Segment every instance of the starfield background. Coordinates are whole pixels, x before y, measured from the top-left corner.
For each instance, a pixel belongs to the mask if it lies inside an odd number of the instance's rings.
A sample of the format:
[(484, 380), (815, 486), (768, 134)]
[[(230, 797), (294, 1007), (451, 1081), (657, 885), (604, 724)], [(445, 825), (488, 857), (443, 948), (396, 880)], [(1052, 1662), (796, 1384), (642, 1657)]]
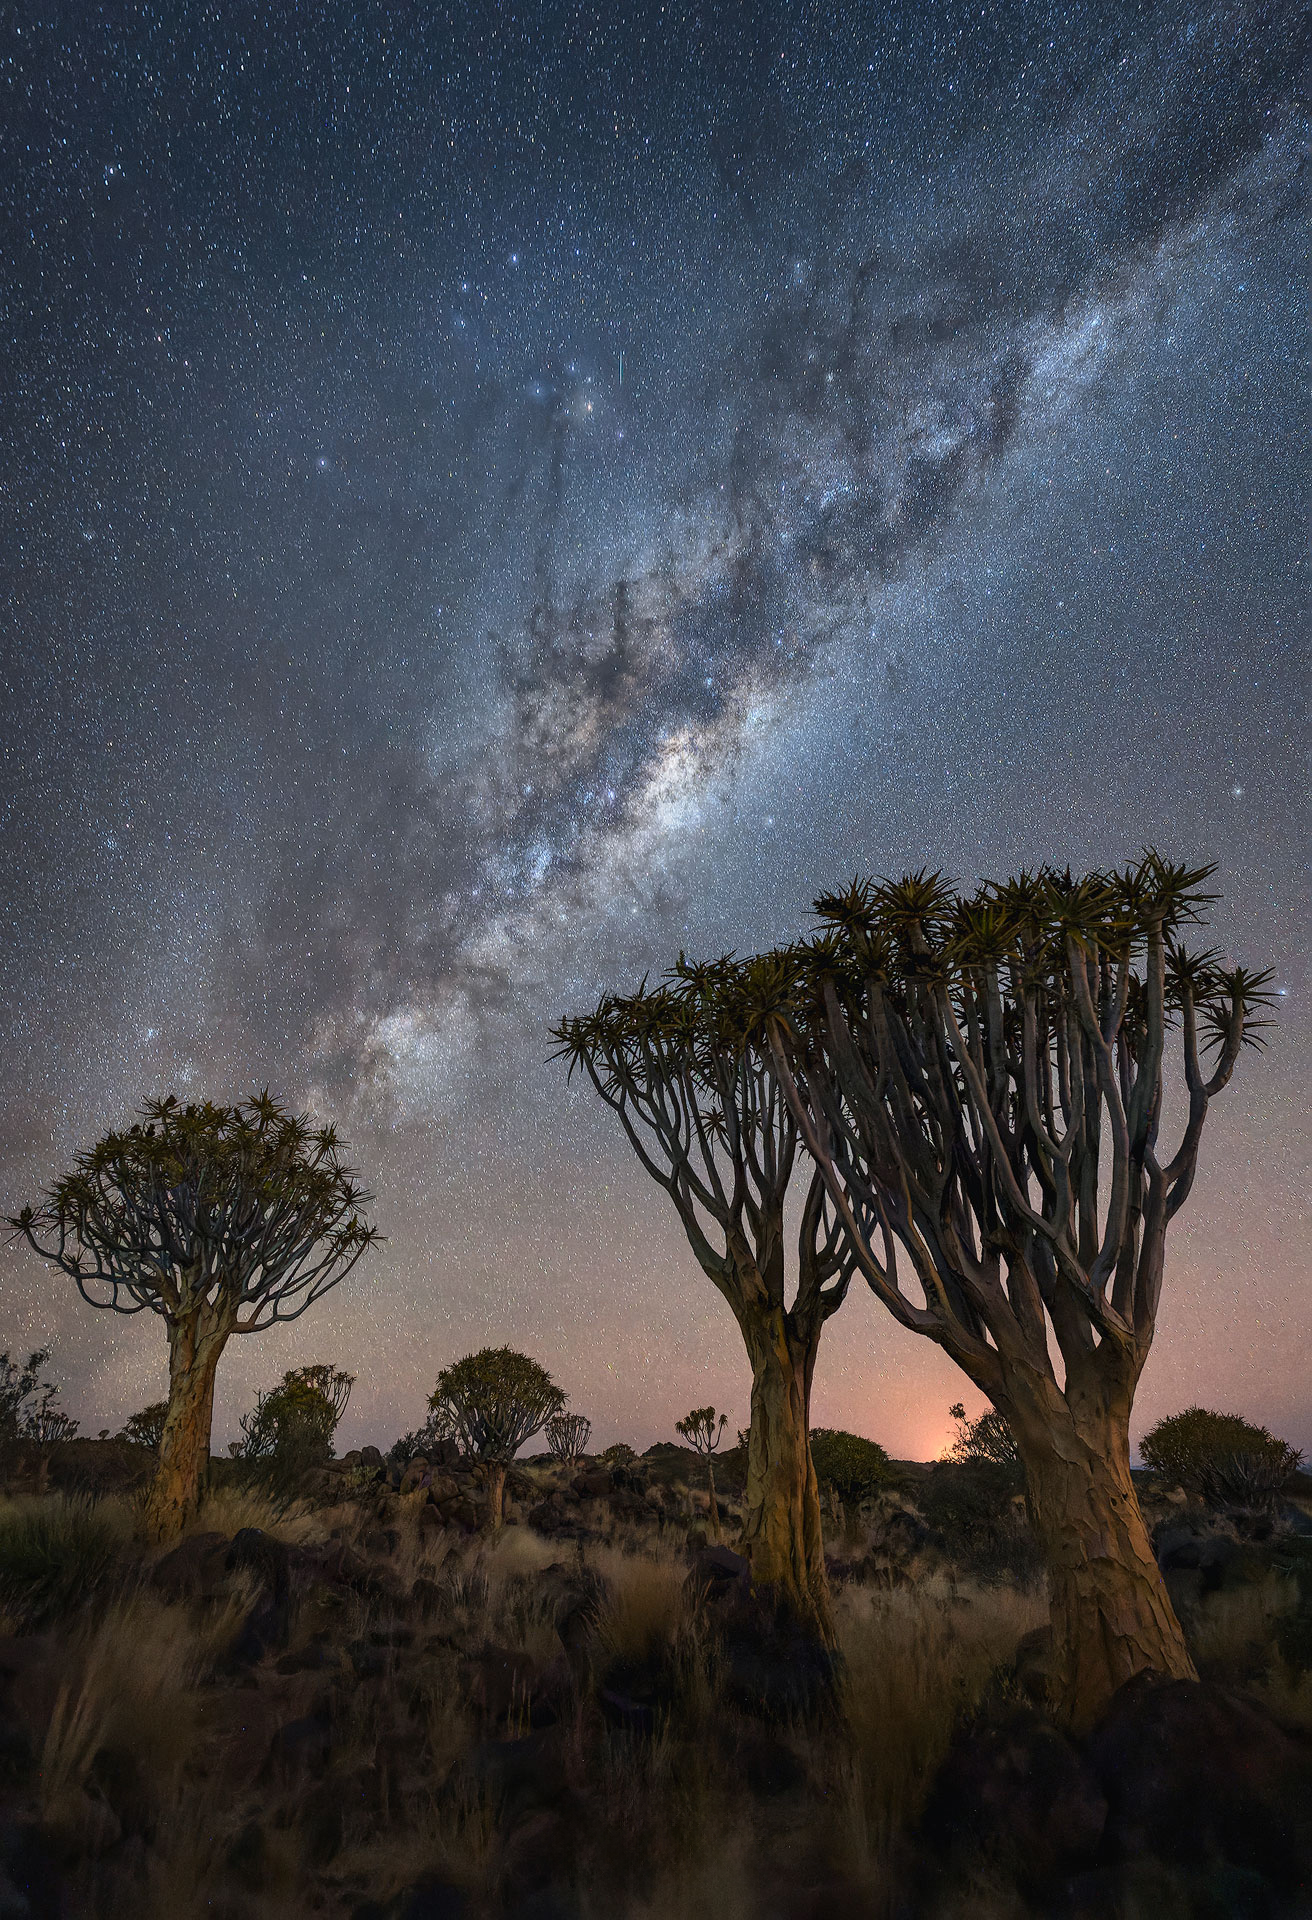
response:
[[(0, 21), (0, 1212), (13, 1216), (149, 1099), (238, 1101), (261, 1089), (340, 1131), (384, 1241), (295, 1324), (229, 1343), (216, 1376), (210, 1492), (178, 1546), (140, 1538), (159, 1436), (169, 1372), (158, 1317), (95, 1313), (17, 1237), (0, 1244), (2, 1696), (0, 1910), (21, 1914), (642, 1915), (1299, 1913), (1310, 1894), (1300, 1780), (1308, 1721), (1309, 1491), (1291, 1456), (1312, 1449), (1308, 1085), (1305, 13), (1271, 5), (422, 7), (16, 6)], [(1123, 866), (1147, 846), (1217, 871), (1208, 943), (1270, 977), (1274, 1024), (1209, 1117), (1194, 1191), (1170, 1234), (1159, 1331), (1135, 1400), (1132, 1441), (1193, 1405), (1262, 1429), (1290, 1473), (1234, 1480), (1235, 1444), (1142, 1460), (1137, 1496), (1206, 1696), (1123, 1703), (1089, 1744), (1045, 1719), (1044, 1577), (1015, 1459), (979, 1441), (986, 1400), (938, 1347), (897, 1327), (859, 1279), (824, 1337), (811, 1423), (877, 1446), (819, 1472), (839, 1660), (764, 1633), (732, 1548), (745, 1510), (750, 1377), (738, 1328), (610, 1112), (553, 1054), (552, 1025), (688, 956), (756, 953), (807, 931), (815, 898), (859, 875), (935, 868), (966, 886), (1026, 869)], [(519, 1452), (498, 1527), (487, 1465), (426, 1419), (440, 1368), (501, 1346), (531, 1354), (592, 1424), (579, 1460)], [(307, 1454), (268, 1397), (309, 1366), (352, 1377)], [(717, 1507), (673, 1422), (707, 1404), (727, 1413)]]

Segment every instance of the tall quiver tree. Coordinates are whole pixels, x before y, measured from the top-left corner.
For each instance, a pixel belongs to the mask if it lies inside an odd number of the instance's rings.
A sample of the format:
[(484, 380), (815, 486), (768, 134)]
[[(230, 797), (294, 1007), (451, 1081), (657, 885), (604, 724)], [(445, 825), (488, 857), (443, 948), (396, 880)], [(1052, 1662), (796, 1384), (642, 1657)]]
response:
[[(1209, 868), (1183, 869), (1150, 854), (1131, 870), (1077, 879), (1045, 870), (960, 898), (936, 876), (921, 874), (818, 901), (825, 934), (765, 969), (762, 1019), (787, 1093), (873, 1291), (899, 1322), (941, 1344), (1005, 1417), (1025, 1471), (1029, 1509), (1050, 1570), (1054, 1706), (1076, 1728), (1092, 1723), (1120, 1684), (1144, 1669), (1183, 1678), (1194, 1671), (1152, 1553), (1130, 1474), (1128, 1431), (1132, 1400), (1156, 1328), (1167, 1226), (1190, 1192), (1208, 1103), (1228, 1083), (1244, 1043), (1255, 1044), (1269, 977), (1223, 967), (1213, 953), (1190, 954), (1177, 942), (1181, 926), (1202, 916)], [(1179, 1035), (1185, 1112), (1173, 1153), (1161, 1146), (1165, 1062), (1173, 1031)], [(899, 1249), (915, 1275), (909, 1288), (898, 1269)]]
[(73, 1278), (85, 1299), (94, 1306), (126, 1314), (150, 1310), (165, 1322), (169, 1353), (169, 1399), (145, 1513), (148, 1532), (161, 1539), (177, 1535), (195, 1514), (207, 1477), (216, 1367), (228, 1339), (297, 1318), (340, 1281), (379, 1234), (361, 1216), (370, 1199), (343, 1165), (335, 1131), (286, 1112), (266, 1092), (237, 1106), (181, 1105), (173, 1098), (147, 1104), (138, 1125), (106, 1136), (51, 1188), (39, 1208), (28, 1208), (10, 1222), (39, 1254)]
[(756, 998), (748, 969), (727, 959), (701, 967), (681, 963), (662, 984), (627, 997), (607, 997), (592, 1014), (564, 1021), (555, 1032), (572, 1071), (580, 1067), (618, 1118), (643, 1168), (669, 1195), (699, 1264), (734, 1313), (752, 1368), (751, 1415), (743, 1544), (755, 1581), (827, 1643), (834, 1638), (824, 1559), (819, 1492), (808, 1440), (812, 1380), (823, 1326), (845, 1297), (854, 1262), (820, 1174), (804, 1169), (795, 1274), (788, 1274), (786, 1204), (799, 1159), (797, 1125), (781, 1092), (769, 1052), (747, 1029)]

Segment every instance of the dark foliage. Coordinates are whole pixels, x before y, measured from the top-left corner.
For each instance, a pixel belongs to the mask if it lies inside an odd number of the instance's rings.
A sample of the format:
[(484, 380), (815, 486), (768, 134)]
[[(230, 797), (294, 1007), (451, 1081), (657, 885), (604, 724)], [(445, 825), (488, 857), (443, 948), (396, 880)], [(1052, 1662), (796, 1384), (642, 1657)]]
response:
[(926, 1520), (954, 1562), (981, 1580), (994, 1581), (1009, 1577), (1024, 1581), (1037, 1577), (1041, 1564), (1040, 1552), (1018, 1495), (1014, 1470), (985, 1461), (936, 1463), (917, 1487), (916, 1500)]
[(872, 1496), (893, 1479), (893, 1470), (885, 1450), (874, 1441), (846, 1431), (816, 1428), (811, 1431), (811, 1451), (817, 1477), (822, 1488), (831, 1489), (843, 1502), (854, 1504)]

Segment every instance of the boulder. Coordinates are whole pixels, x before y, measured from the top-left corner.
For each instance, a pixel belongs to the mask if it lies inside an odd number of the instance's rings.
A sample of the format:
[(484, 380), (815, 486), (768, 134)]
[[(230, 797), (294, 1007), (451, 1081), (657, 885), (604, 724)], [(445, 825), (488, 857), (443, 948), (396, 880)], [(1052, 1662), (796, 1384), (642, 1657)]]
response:
[(1056, 1728), (1033, 1712), (1019, 1709), (997, 1722), (974, 1728), (958, 1740), (935, 1781), (922, 1825), (923, 1836), (937, 1853), (990, 1861), (1015, 1875), (1021, 1885), (1033, 1891), (1091, 1861), (1101, 1841), (1108, 1814), (1107, 1801), (1094, 1768)]
[(1123, 1687), (1087, 1743), (1088, 1757), (1109, 1804), (1108, 1839), (1121, 1857), (1153, 1856), (1187, 1865), (1222, 1863), (1253, 1870), (1284, 1891), (1307, 1883), (1312, 1874), (1312, 1749), (1277, 1726), (1255, 1703), (1220, 1686), (1195, 1681), (1164, 1681), (1143, 1673)]
[(599, 1499), (609, 1497), (614, 1490), (614, 1481), (610, 1472), (602, 1468), (595, 1468), (575, 1476), (571, 1483), (573, 1492), (581, 1499)]
[(230, 1537), (221, 1532), (203, 1532), (189, 1536), (158, 1560), (150, 1571), (150, 1582), (168, 1602), (196, 1599), (215, 1599), (226, 1590), (226, 1558)]

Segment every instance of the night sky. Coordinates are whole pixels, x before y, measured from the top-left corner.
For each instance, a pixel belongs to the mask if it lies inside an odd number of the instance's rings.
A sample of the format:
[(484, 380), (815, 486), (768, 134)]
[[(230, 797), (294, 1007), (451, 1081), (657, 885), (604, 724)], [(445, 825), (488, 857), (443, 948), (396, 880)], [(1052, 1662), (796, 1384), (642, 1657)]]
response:
[[(342, 1440), (386, 1442), (418, 1422), (438, 1367), (477, 1345), (514, 1343), (548, 1364), (603, 1442), (670, 1438), (673, 1418), (709, 1400), (745, 1424), (749, 1381), (737, 1330), (606, 1111), (548, 1059), (550, 1022), (672, 960), (792, 938), (824, 885), (928, 862), (967, 882), (1027, 863), (1124, 861), (1145, 845), (1219, 863), (1216, 939), (1283, 989), (1277, 1029), (1212, 1112), (1195, 1194), (1173, 1233), (1161, 1323), (1133, 1428), (1191, 1402), (1244, 1412), (1312, 1451), (1309, 1129), (1305, 306), (1301, 6), (1271, 5), (519, 5), (167, 4), (16, 5), (0, 26), (0, 687), (0, 1204), (12, 1212), (148, 1094), (232, 1098), (260, 1086), (339, 1121), (388, 1242), (295, 1328), (232, 1344), (220, 1368), (215, 1443), (286, 1366), (325, 1359), (359, 1374)], [(50, 1371), (91, 1433), (164, 1391), (163, 1327), (93, 1312), (27, 1251), (0, 1252), (0, 1346), (55, 1345)], [(939, 1451), (963, 1377), (856, 1292), (824, 1337), (813, 1414), (921, 1459)]]

